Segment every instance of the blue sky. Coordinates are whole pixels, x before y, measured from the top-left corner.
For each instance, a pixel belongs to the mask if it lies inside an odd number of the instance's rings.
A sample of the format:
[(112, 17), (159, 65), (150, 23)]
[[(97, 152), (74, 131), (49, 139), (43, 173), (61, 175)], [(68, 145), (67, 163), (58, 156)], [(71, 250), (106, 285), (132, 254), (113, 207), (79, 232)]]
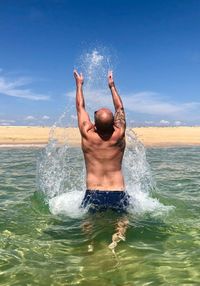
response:
[[(74, 67), (81, 68), (80, 59), (81, 55), (91, 54), (95, 51), (106, 58), (110, 56), (117, 85), (125, 105), (130, 123), (134, 126), (139, 125), (200, 125), (200, 86), (199, 82), (200, 66), (200, 0), (170, 0), (166, 1), (158, 0), (131, 0), (106, 0), (97, 1), (93, 0), (78, 1), (56, 0), (42, 1), (9, 0), (0, 2), (0, 125), (51, 125), (63, 112), (67, 106), (71, 105), (71, 116), (75, 118), (75, 111), (72, 104), (74, 97), (74, 81), (72, 72)], [(106, 96), (100, 91), (96, 92), (96, 96)], [(87, 91), (85, 95), (87, 102)]]

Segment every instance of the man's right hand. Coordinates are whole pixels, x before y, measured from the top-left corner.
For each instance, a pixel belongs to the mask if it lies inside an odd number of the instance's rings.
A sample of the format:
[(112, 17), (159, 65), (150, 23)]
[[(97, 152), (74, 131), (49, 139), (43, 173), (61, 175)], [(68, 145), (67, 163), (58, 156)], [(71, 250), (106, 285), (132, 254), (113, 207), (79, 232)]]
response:
[(77, 71), (78, 70), (74, 70), (74, 76), (76, 81), (76, 85), (79, 86), (79, 85), (82, 86), (84, 82), (84, 78), (81, 72), (79, 75)]
[(114, 85), (113, 73), (114, 72), (110, 71), (108, 73), (108, 82), (109, 88), (113, 87)]

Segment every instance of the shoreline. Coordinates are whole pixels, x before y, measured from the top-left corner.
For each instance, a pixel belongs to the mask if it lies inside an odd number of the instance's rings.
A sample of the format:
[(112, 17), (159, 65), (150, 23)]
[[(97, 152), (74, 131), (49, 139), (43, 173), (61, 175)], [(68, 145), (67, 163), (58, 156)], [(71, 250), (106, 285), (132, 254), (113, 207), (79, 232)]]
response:
[[(141, 127), (131, 128), (134, 132), (139, 140), (143, 143), (145, 147), (149, 148), (158, 147), (156, 148), (173, 147), (185, 147), (200, 146), (200, 127), (191, 127), (185, 126), (183, 127)], [(42, 148), (46, 146), (49, 140), (49, 134), (52, 127), (22, 126), (0, 126), (0, 148)], [(73, 147), (79, 147), (81, 143), (81, 139), (78, 128), (72, 127), (63, 128), (57, 127), (54, 131), (54, 138), (58, 139), (60, 144), (66, 143)]]

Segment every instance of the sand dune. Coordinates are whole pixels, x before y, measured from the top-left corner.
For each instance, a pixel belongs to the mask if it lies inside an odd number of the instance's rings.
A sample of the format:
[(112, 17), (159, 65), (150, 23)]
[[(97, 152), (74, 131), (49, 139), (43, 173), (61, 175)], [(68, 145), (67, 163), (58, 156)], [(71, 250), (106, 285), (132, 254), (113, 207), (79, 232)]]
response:
[[(185, 146), (192, 145), (200, 145), (200, 127), (143, 127), (141, 128), (133, 128), (139, 139), (143, 142), (145, 146), (172, 146), (181, 145)], [(0, 146), (23, 146), (21, 145), (30, 146), (42, 146), (47, 144), (49, 138), (50, 128), (48, 127), (40, 127), (18, 126), (0, 126)], [(54, 135), (61, 142), (67, 140), (68, 143), (73, 146), (80, 146), (80, 136), (78, 128), (57, 128)]]

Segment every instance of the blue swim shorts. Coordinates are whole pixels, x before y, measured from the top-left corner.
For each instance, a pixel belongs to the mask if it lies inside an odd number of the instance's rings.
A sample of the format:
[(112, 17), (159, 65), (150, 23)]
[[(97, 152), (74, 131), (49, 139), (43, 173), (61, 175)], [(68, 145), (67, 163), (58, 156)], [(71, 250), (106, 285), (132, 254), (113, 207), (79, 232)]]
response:
[(130, 197), (126, 191), (114, 191), (90, 190), (86, 190), (85, 195), (82, 202), (81, 207), (86, 208), (91, 212), (102, 211), (104, 211), (110, 209), (119, 212), (126, 212), (126, 210), (129, 205), (129, 201)]

